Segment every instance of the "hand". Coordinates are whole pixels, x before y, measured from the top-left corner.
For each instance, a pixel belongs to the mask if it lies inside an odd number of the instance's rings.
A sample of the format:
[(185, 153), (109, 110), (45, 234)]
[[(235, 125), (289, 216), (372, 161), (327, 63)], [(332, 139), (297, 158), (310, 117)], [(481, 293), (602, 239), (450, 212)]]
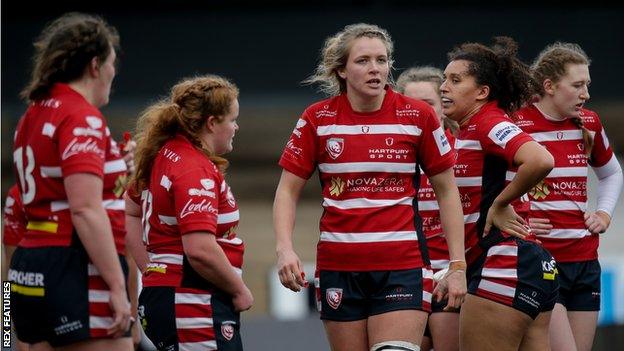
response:
[(608, 214), (603, 211), (598, 211), (591, 213), (585, 213), (584, 217), (585, 221), (586, 228), (593, 234), (601, 234), (606, 231), (610, 224), (611, 218)]
[(295, 252), (291, 248), (286, 250), (282, 250), (277, 253), (278, 259), (277, 265), (280, 281), (283, 286), (295, 292), (300, 292), (302, 287), (307, 287), (307, 282), (304, 278), (304, 274), (302, 270), (300, 260)]
[(452, 270), (445, 276), (444, 281), (446, 282), (447, 290), (447, 306), (444, 307), (444, 311), (448, 311), (450, 310), (459, 308), (463, 302), (465, 296), (467, 292), (467, 285), (465, 271), (463, 270)]
[(123, 150), (122, 150), (124, 154), (123, 159), (126, 164), (127, 168), (128, 174), (132, 175), (135, 171), (134, 156), (134, 151), (137, 145), (135, 141), (134, 140), (130, 140), (124, 145)]
[(553, 228), (552, 224), (550, 224), (550, 220), (547, 218), (529, 218), (529, 226), (532, 232), (537, 235), (548, 235)]
[(107, 329), (107, 335), (112, 335), (113, 338), (121, 337), (127, 332), (130, 327), (131, 321), (130, 303), (127, 298), (125, 288), (123, 289), (110, 290), (109, 305), (113, 314), (113, 322)]
[(529, 228), (525, 220), (516, 213), (511, 205), (501, 207), (495, 203), (490, 207), (487, 216), (484, 231), (484, 236), (489, 234), (492, 226), (494, 226), (503, 232), (516, 237), (523, 239), (529, 234)]
[(232, 301), (235, 311), (240, 312), (248, 310), (252, 307), (254, 300), (251, 292), (246, 285), (242, 285), (245, 287), (241, 291), (233, 296)]
[(140, 343), (141, 339), (140, 324), (137, 317), (133, 317), (135, 318), (135, 323), (132, 325), (131, 330), (131, 335), (133, 343), (134, 349), (138, 349), (137, 348)]

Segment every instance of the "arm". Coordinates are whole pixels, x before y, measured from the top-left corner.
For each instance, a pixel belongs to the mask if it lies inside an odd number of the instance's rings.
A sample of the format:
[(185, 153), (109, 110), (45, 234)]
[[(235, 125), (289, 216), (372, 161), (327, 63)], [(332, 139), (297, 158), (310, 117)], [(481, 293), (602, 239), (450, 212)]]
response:
[(527, 192), (540, 181), (547, 176), (554, 166), (554, 160), (551, 154), (543, 147), (534, 141), (529, 141), (520, 146), (516, 152), (513, 159), (518, 168), (516, 175), (512, 180), (495, 199), (488, 213), (485, 226), (484, 235), (487, 235), (492, 225), (509, 234), (523, 238), (529, 234), (526, 228), (527, 223), (519, 216), (515, 212), (510, 204), (514, 200), (520, 197)]
[[(448, 303), (446, 308), (458, 308), (462, 302), (467, 290), (466, 286), (464, 244), (464, 227), (463, 212), (458, 189), (455, 182), (455, 178), (453, 172), (453, 168), (451, 168), (429, 178), (432, 186), (436, 195), (440, 210), (440, 217), (449, 249), (449, 253), (451, 264), (449, 268), (449, 272), (446, 276), (448, 291)], [(436, 289), (436, 296), (440, 299), (442, 290)]]
[(612, 215), (622, 190), (623, 180), (622, 170), (614, 154), (607, 164), (601, 167), (592, 167), (598, 179), (598, 192), (597, 209), (594, 213), (585, 213), (585, 224), (589, 231), (593, 233), (604, 233), (608, 228), (610, 224)]
[(130, 320), (130, 309), (128, 300), (126, 296), (126, 285), (114, 244), (112, 232), (109, 219), (102, 205), (102, 195), (103, 181), (98, 176), (86, 173), (74, 173), (64, 178), (64, 184), (68, 199), (72, 222), (83, 245), (89, 257), (110, 289), (110, 303), (114, 317), (114, 321), (107, 331), (117, 338), (122, 335), (128, 328)]
[(234, 306), (237, 311), (242, 311), (247, 310), (252, 307), (253, 299), (251, 293), (241, 278), (234, 270), (223, 250), (218, 244), (214, 235), (206, 232), (193, 232), (182, 235), (182, 240), (184, 251), (188, 259), (191, 266), (205, 279), (232, 296)]
[(294, 251), (292, 239), (295, 220), (297, 203), (302, 190), (307, 181), (285, 170), (283, 170), (276, 192), (273, 208), (273, 222), (276, 239), (277, 266), (280, 279), (282, 285), (296, 292), (300, 291), (306, 284), (305, 280), (303, 279), (300, 259)]
[(126, 211), (126, 244), (127, 250), (131, 255), (136, 265), (141, 272), (144, 272), (149, 261), (149, 258), (144, 244), (142, 240), (142, 235), (143, 229), (141, 219), (142, 214), (141, 207), (131, 199), (129, 198), (127, 194), (124, 194), (124, 198), (126, 205), (125, 213)]
[[(138, 321), (138, 278), (138, 270), (137, 266), (135, 262), (132, 258), (127, 248), (126, 250), (125, 257), (128, 267), (128, 279), (127, 283), (128, 289), (128, 294), (130, 298), (130, 304), (131, 314), (135, 321)], [(139, 328), (139, 323), (135, 323), (132, 327), (131, 334), (135, 348), (140, 342), (141, 336)]]

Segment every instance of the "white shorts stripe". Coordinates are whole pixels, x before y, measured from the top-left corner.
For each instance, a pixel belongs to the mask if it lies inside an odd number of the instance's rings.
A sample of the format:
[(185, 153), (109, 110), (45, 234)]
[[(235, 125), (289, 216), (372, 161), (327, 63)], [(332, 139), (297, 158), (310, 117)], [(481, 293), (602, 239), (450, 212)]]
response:
[(432, 299), (432, 294), (426, 291), (423, 291), (423, 300), (429, 303), (431, 303)]
[(475, 186), (482, 186), (482, 177), (458, 177), (460, 176), (456, 177), (456, 182), (458, 187)]
[(550, 238), (553, 239), (578, 239), (582, 238), (586, 236), (590, 236), (592, 234), (586, 229), (553, 229), (546, 235), (538, 235), (538, 237)]
[(530, 206), (531, 210), (540, 211), (549, 211), (553, 210), (566, 211), (564, 210), (573, 211), (577, 210), (585, 212), (587, 209), (587, 202), (582, 202), (570, 201), (564, 200), (566, 201), (531, 201)]
[(113, 318), (111, 317), (105, 317), (89, 316), (89, 325), (90, 329), (106, 329), (111, 326), (113, 322)]
[(175, 304), (194, 304), (211, 305), (211, 294), (207, 294), (185, 293), (175, 293)]
[(181, 265), (183, 264), (183, 257), (182, 255), (174, 254), (157, 254), (149, 253), (149, 258), (151, 262), (172, 264)]
[(211, 341), (193, 342), (183, 343), (179, 343), (179, 351), (212, 351), (217, 350), (217, 347), (216, 340), (209, 340)]
[(110, 292), (106, 290), (90, 290), (92, 289), (88, 290), (88, 300), (89, 302), (100, 303), (108, 303), (110, 299)]
[(461, 149), (478, 150), (482, 150), (481, 143), (477, 140), (464, 140), (456, 139), (455, 142), (455, 149), (459, 150)]
[(239, 220), (239, 210), (238, 210), (228, 213), (218, 214), (217, 221), (218, 224), (221, 224), (234, 222)]
[(322, 163), (318, 165), (320, 171), (324, 173), (346, 173), (369, 172), (407, 173), (415, 173), (416, 167), (414, 163), (404, 163), (382, 162), (351, 162), (349, 163)]
[(439, 210), (439, 205), (437, 201), (433, 200), (434, 201), (418, 201), (418, 206), (420, 211), (428, 211)]
[(489, 281), (485, 279), (482, 279), (479, 284), (478, 288), (489, 292), (513, 298), (515, 297), (515, 288), (500, 284)]
[(510, 278), (517, 279), (517, 270), (515, 269), (510, 269), (490, 268), (483, 268), (481, 272), (482, 277), (495, 278)]
[(321, 234), (320, 241), (332, 242), (353, 243), (385, 242), (394, 241), (418, 241), (417, 234), (415, 231), (382, 232), (356, 233), (347, 233), (327, 232), (323, 231)]
[(487, 256), (501, 255), (506, 256), (517, 256), (518, 252), (517, 250), (518, 250), (517, 246), (504, 245), (500, 245), (498, 246), (494, 246), (489, 249), (487, 253)]
[(378, 134), (394, 134), (418, 136), (422, 134), (422, 130), (416, 126), (412, 125), (392, 124), (387, 124), (383, 125), (330, 125), (317, 127), (317, 136), (340, 135), (355, 135)]
[(176, 318), (176, 325), (177, 329), (188, 329), (205, 328), (209, 328), (213, 326), (213, 319), (204, 317), (203, 318), (199, 317), (195, 317), (191, 318)]
[(117, 160), (105, 162), (104, 167), (104, 173), (107, 174), (122, 172), (127, 171), (127, 167), (125, 162), (122, 158)]
[(406, 205), (411, 206), (413, 201), (413, 197), (406, 197), (398, 199), (376, 199), (360, 198), (344, 200), (335, 200), (327, 198), (324, 198), (323, 207), (333, 207), (344, 210), (349, 209), (365, 208), (388, 207), (398, 205)]

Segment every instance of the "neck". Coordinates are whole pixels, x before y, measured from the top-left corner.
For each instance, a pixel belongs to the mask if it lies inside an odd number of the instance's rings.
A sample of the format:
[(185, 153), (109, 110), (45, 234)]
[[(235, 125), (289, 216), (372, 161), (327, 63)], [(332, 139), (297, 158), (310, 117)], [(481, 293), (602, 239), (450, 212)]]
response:
[(96, 105), (95, 97), (94, 97), (92, 85), (88, 80), (82, 79), (67, 84), (74, 90), (84, 97), (90, 104), (98, 108), (101, 107)]
[(533, 105), (544, 115), (547, 120), (556, 121), (562, 121), (566, 119), (566, 117), (561, 115), (557, 110), (554, 104), (550, 99), (546, 98), (542, 98), (542, 99)]
[(349, 89), (347, 92), (347, 97), (352, 109), (356, 112), (372, 112), (377, 111), (381, 108), (386, 92), (385, 88), (382, 94), (373, 98), (363, 97), (351, 92)]
[(468, 122), (472, 116), (474, 116), (487, 102), (488, 101), (484, 101), (482, 102), (478, 102), (470, 109), (469, 113), (458, 122), (460, 126), (462, 126)]

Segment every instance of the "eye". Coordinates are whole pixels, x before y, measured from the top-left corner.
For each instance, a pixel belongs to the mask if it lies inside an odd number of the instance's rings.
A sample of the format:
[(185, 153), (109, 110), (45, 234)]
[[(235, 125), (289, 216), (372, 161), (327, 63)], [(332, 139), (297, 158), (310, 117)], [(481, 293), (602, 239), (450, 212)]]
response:
[(357, 59), (355, 62), (359, 64), (366, 63), (367, 61), (367, 59), (363, 58), (359, 58), (361, 59)]
[(380, 58), (379, 57), (378, 62), (384, 64), (388, 62), (388, 59), (386, 58)]

